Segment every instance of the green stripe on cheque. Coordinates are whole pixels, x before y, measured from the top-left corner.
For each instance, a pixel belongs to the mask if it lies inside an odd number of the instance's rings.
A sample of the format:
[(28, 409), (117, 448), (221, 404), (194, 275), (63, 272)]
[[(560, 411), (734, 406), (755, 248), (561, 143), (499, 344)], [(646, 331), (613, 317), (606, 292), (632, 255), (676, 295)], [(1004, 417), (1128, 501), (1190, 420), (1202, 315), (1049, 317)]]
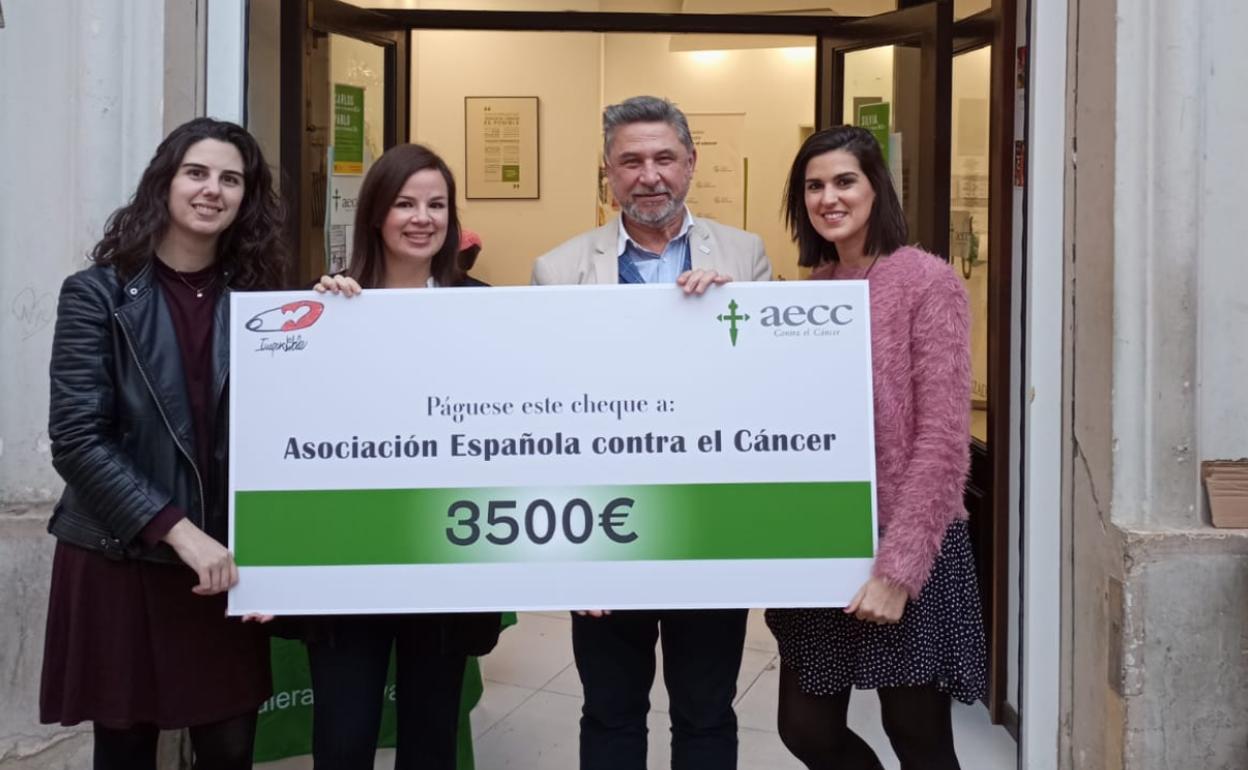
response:
[(317, 566), (669, 560), (864, 558), (873, 556), (870, 483), (856, 482), (637, 485), (623, 486), (277, 491), (238, 491), (235, 498), (235, 552), (239, 566)]

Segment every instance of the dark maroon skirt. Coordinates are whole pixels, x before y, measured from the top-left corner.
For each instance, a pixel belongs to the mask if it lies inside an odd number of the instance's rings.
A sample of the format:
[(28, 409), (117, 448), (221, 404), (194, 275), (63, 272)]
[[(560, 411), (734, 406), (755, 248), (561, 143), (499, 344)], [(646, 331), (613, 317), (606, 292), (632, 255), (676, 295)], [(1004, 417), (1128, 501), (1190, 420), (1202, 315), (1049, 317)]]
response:
[(268, 634), (262, 627), (226, 617), (226, 595), (203, 597), (190, 593), (197, 581), (193, 572), (184, 567), (128, 560), (116, 561), (88, 550), (58, 541), (54, 555), (40, 699), (40, 721), (70, 725), (89, 720), (114, 729), (145, 723), (168, 729), (208, 724), (254, 711), (271, 693)]

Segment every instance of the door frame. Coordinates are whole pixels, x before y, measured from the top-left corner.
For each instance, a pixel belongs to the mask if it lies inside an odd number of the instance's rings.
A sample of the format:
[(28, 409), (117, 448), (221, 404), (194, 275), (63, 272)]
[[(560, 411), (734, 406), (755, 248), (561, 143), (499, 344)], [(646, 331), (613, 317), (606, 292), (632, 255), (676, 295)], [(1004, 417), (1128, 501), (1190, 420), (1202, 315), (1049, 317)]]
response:
[(934, 162), (933, 173), (921, 173), (915, 183), (917, 199), (931, 204), (920, 205), (917, 215), (917, 232), (910, 235), (928, 251), (948, 258), (950, 209), (952, 56), (952, 3), (929, 2), (924, 4), (848, 22), (835, 32), (820, 35), (816, 51), (816, 91), (822, 98), (816, 102), (816, 130), (845, 123), (843, 89), (845, 55), (854, 51), (911, 41), (917, 43), (920, 50), (920, 117), (919, 140), (923, 147), (924, 162)]
[(280, 17), (281, 50), (279, 56), (280, 104), (280, 166), (282, 170), (281, 193), (286, 209), (285, 230), (295, 259), (287, 266), (287, 283), (297, 283), (300, 265), (304, 257), (302, 240), (304, 210), (302, 173), (291, 173), (292, 169), (302, 169), (304, 158), (304, 140), (307, 135), (309, 92), (305, 52), (312, 43), (311, 36), (318, 33), (344, 35), (377, 45), (383, 48), (385, 89), (383, 143), (385, 149), (407, 141), (409, 134), (410, 112), (408, 106), (410, 91), (409, 76), (411, 64), (409, 36), (406, 30), (396, 30), (385, 14), (356, 7), (337, 0), (281, 0)]
[(1024, 172), (1016, 261), (1022, 305), (1016, 318), (1021, 342), (1015, 356), (1022, 368), (1014, 395), (1018, 404), (1020, 485), (1016, 492), (1021, 512), (1021, 563), (1020, 718), (1019, 766), (1032, 770), (1055, 770), (1059, 765), (1058, 753), (1061, 730), (1061, 661), (1063, 642), (1069, 640), (1062, 630), (1064, 569), (1062, 543), (1063, 444), (1064, 380), (1067, 287), (1065, 281), (1066, 196), (1065, 183), (1069, 136), (1067, 122), (1068, 10), (1066, 2), (1028, 2), (1026, 6), (1025, 31), (1020, 31), (1026, 63), (1021, 149)]
[(1015, 24), (1016, 0), (993, 0), (992, 8), (953, 23), (953, 56), (991, 45), (989, 141), (989, 232), (987, 250), (990, 256), (987, 357), (988, 385), (987, 444), (972, 440), (973, 460), (987, 463), (988, 502), (994, 514), (982, 532), (991, 545), (992, 573), (986, 596), (991, 618), (989, 664), (991, 673), (988, 700), (992, 721), (1004, 725), (1018, 740), (1019, 714), (1008, 698), (1009, 688), (1018, 684), (1009, 680), (1010, 598), (1009, 570), (1011, 555), (1011, 457), (1015, 456), (1011, 435), (1014, 395), (1010, 341), (1014, 314), (1012, 289), (1014, 277), (1014, 182), (1012, 172), (1015, 124)]
[[(280, 67), (282, 116), (299, 115), (299, 121), (281, 120), (281, 158), (283, 198), (299, 200), (301, 180), (287, 170), (301, 167), (300, 143), (305, 126), (302, 49), (310, 22), (323, 30), (358, 37), (365, 31), (380, 38), (388, 35), (399, 53), (394, 60), (396, 79), (402, 78), (393, 114), (387, 107), (386, 146), (390, 146), (391, 126), (395, 143), (407, 140), (410, 116), (408, 108), (410, 60), (409, 29), (435, 29), (693, 34), (790, 35), (816, 38), (816, 121), (832, 113), (830, 90), (823, 87), (824, 68), (818, 60), (826, 39), (843, 38), (847, 25), (873, 18), (784, 15), (411, 10), (366, 10), (334, 1), (338, 13), (315, 13), (309, 21), (310, 0), (281, 0), (281, 37), (302, 42), (298, 47), (283, 45)], [(990, 15), (981, 14), (953, 25), (954, 50), (961, 48), (962, 33), (991, 31), (993, 48), (992, 62), (990, 164), (991, 190), (989, 252), (1012, 256), (1014, 186), (1010, 169), (1013, 162), (1015, 97), (1014, 74), (1016, 0), (993, 0)], [(1020, 461), (1011, 446), (1012, 400), (1020, 389), (1012, 386), (1010, 332), (1014, 320), (1011, 287), (1015, 279), (1011, 259), (999, 259), (990, 276), (990, 322), (996, 333), (989, 336), (989, 441), (1003, 450), (993, 454), (991, 501), (994, 519), (999, 525), (993, 536), (994, 552), (1003, 570), (1011, 553), (1007, 513), (1019, 498), (1018, 483), (1012, 489), (1009, 455)], [(1007, 682), (1006, 655), (997, 647), (1007, 645), (1009, 588), (996, 579), (993, 588), (994, 645), (989, 659), (996, 685), (987, 702), (994, 722), (1004, 722), (1018, 738), (1018, 716), (1005, 703), (1005, 687), (1019, 683)], [(240, 11), (234, 23), (208, 27), (208, 53), (245, 49), (246, 17)], [(209, 93), (217, 93), (216, 103), (244, 104), (245, 82), (232, 76), (226, 81), (209, 73)], [(287, 227), (293, 235), (301, 232), (297, 205), (289, 210)], [(1024, 679), (1034, 668), (1025, 664), (1020, 672)], [(948, 206), (942, 207), (947, 239)], [(925, 11), (924, 5), (893, 13)], [(287, 54), (288, 48), (299, 52), (298, 58)], [(242, 122), (243, 114), (226, 116)], [(948, 199), (948, 178), (942, 186)]]
[[(988, 431), (991, 489), (988, 496), (994, 513), (991, 539), (994, 558), (994, 578), (990, 594), (994, 617), (990, 658), (992, 688), (989, 695), (992, 721), (1005, 725), (1017, 741), (1020, 733), (1019, 711), (1009, 703), (1008, 689), (1019, 685), (1009, 680), (1010, 596), (1010, 561), (1019, 558), (1016, 546), (1012, 555), (1011, 523), (1014, 492), (1010, 462), (1016, 457), (1011, 428), (1015, 418), (1013, 363), (1015, 355), (1011, 342), (1015, 311), (1013, 292), (1014, 278), (1014, 181), (1012, 172), (1014, 151), (1016, 73), (1015, 66), (1017, 0), (993, 0), (988, 21), (991, 25), (989, 172), (989, 255), (1000, 255), (989, 271), (988, 396)], [(971, 16), (967, 31), (978, 35), (983, 27)]]

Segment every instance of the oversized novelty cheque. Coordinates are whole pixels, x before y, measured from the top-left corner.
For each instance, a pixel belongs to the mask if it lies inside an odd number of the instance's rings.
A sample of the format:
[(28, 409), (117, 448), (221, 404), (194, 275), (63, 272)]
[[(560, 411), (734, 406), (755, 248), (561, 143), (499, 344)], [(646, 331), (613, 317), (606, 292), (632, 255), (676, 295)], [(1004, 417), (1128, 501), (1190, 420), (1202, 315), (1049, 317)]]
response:
[(520, 609), (843, 606), (868, 576), (876, 545), (870, 333), (866, 283), (846, 282), (730, 283), (693, 298), (670, 286), (567, 287), (367, 291), (353, 299), (300, 292), (231, 295), (230, 538), (241, 576), (230, 596), (230, 613), (367, 613)]

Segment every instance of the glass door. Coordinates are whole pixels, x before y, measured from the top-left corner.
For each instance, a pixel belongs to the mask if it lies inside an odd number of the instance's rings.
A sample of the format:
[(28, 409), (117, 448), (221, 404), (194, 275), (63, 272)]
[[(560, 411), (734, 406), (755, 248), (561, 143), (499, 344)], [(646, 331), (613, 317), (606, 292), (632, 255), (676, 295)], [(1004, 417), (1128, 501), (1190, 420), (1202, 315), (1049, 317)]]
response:
[(933, 2), (844, 24), (833, 33), (821, 36), (817, 52), (817, 128), (847, 123), (870, 128), (881, 139), (907, 219), (911, 240), (931, 252), (949, 258), (950, 101), (952, 42), (952, 9), (949, 3)]
[(989, 705), (992, 718), (1017, 733), (1018, 714), (1010, 700), (1011, 689), (1017, 694), (1017, 642), (1019, 638), (1017, 576), (1011, 578), (1017, 534), (1011, 532), (1010, 463), (1012, 261), (1011, 242), (1014, 183), (1012, 172), (1014, 101), (1015, 92), (1014, 3), (996, 0), (963, 10), (975, 11), (955, 21), (951, 101), (950, 257), (968, 292), (972, 316), (971, 475), (965, 494), (989, 637), (990, 678)]
[(1003, 114), (1000, 104), (995, 111), (992, 75), (997, 66), (991, 42), (1000, 21), (989, 11), (973, 14), (954, 25), (954, 3), (932, 2), (847, 23), (833, 33), (821, 36), (817, 55), (818, 127), (849, 123), (871, 129), (881, 139), (906, 216), (912, 241), (950, 261), (965, 283), (972, 306), (972, 374), (970, 451), (972, 466), (965, 497), (976, 559), (990, 653), (990, 689), (987, 702), (994, 722), (1004, 721), (1007, 645), (1008, 551), (1003, 547), (1008, 530), (1009, 505), (1002, 502), (1005, 483), (997, 483), (1006, 464), (1006, 444), (992, 441), (992, 417), (1002, 418), (999, 401), (1005, 386), (998, 364), (1009, 352), (1001, 345), (1008, 336), (1008, 283), (1003, 284), (1004, 269), (990, 281), (990, 253), (1001, 250), (999, 233), (989, 245), (990, 216), (990, 203), (1003, 171), (992, 116)]
[(395, 27), (384, 15), (333, 0), (282, 1), (282, 116), (300, 115), (301, 119), (282, 121), (283, 196), (287, 206), (290, 237), (296, 252), (292, 285), (307, 285), (324, 272), (343, 270), (350, 255), (356, 197), (363, 176), (374, 159), (391, 146), (407, 140), (409, 51), (407, 31)]
[[(500, 52), (514, 50), (504, 33), (525, 41), (528, 33), (559, 33), (565, 36), (549, 46), (571, 56), (568, 33), (600, 33), (608, 42), (592, 48), (589, 65), (603, 67), (621, 33), (673, 36), (661, 49), (665, 56), (683, 45), (700, 56), (682, 77), (706, 78), (716, 58), (710, 51), (728, 35), (749, 35), (763, 41), (781, 35), (816, 36), (814, 127), (848, 123), (869, 125), (882, 135), (913, 241), (951, 261), (967, 283), (977, 313), (973, 344), (976, 372), (972, 404), (972, 474), (967, 495), (992, 650), (994, 719), (999, 719), (1005, 679), (1008, 558), (1009, 249), (1011, 194), (1013, 43), (1013, 0), (967, 0), (931, 2), (863, 18), (777, 14), (549, 12), (550, 3), (422, 3), (420, 10), (384, 0), (280, 0), (281, 79), (280, 100), (282, 190), (290, 208), (292, 240), (298, 247), (297, 279), (304, 285), (345, 258), (346, 228), (350, 184), (380, 151), (407, 139), (412, 74), (410, 52), (418, 43), (438, 81), (437, 94), (458, 106), (464, 93), (498, 93), (494, 80), (443, 64), (428, 32), (491, 32)], [(529, 212), (545, 206), (564, 222), (582, 210), (583, 188), (568, 192), (569, 204), (556, 206), (560, 189), (544, 180), (541, 202), (473, 207), (478, 222), (498, 211), (499, 233), (538, 216)], [(438, 111), (426, 110), (411, 124), (425, 142), (438, 140), (457, 158), (462, 125), (433, 126)], [(277, 99), (278, 89), (249, 92), (254, 115)], [(358, 125), (360, 141), (343, 154), (338, 121), (347, 133)], [(579, 120), (576, 109), (566, 106), (551, 123)], [(512, 247), (518, 258), (531, 259), (542, 247)], [(984, 57), (991, 58), (991, 88), (985, 90)], [(517, 70), (533, 65), (522, 55), (506, 65)], [(583, 123), (593, 148), (597, 119)], [(556, 99), (543, 97), (543, 110), (556, 109)], [(660, 93), (679, 93), (681, 88), (659, 84)], [(251, 3), (252, 15), (275, 4)], [(748, 183), (761, 186), (764, 172), (757, 172)], [(796, 123), (809, 132), (809, 112)], [(435, 98), (421, 82), (421, 100)], [(698, 2), (698, 8), (722, 8), (720, 4)], [(471, 45), (455, 49), (477, 56)], [(722, 112), (717, 106), (693, 111)]]

